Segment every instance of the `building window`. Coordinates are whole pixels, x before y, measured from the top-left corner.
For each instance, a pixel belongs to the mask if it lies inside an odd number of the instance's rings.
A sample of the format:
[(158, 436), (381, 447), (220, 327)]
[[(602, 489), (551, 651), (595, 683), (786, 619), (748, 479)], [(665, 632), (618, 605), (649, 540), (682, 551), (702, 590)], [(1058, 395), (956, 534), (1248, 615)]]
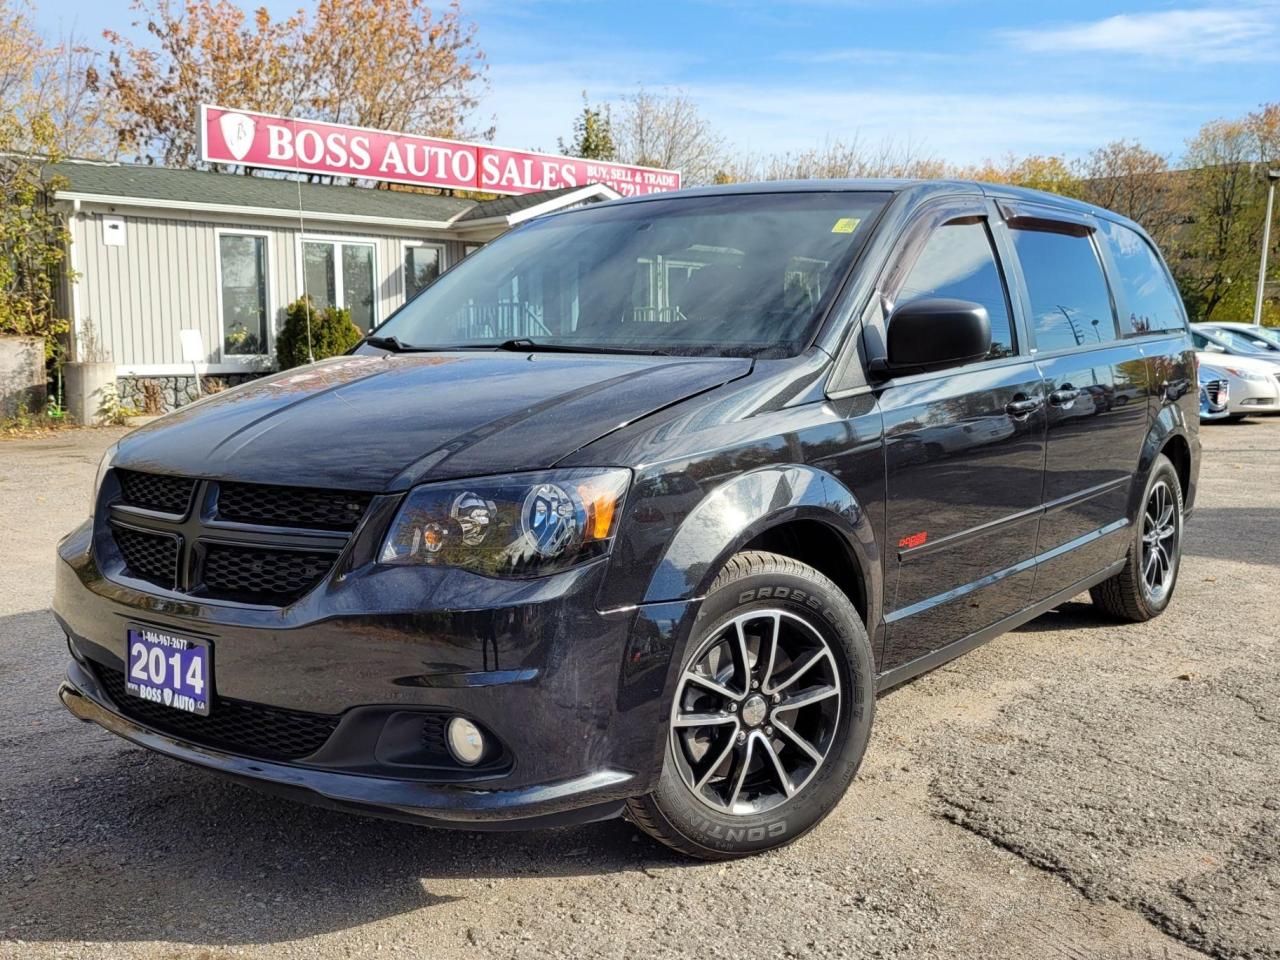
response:
[(483, 244), (474, 243), (476, 244), (465, 244), (463, 250), (463, 255), (464, 259), (472, 254), (482, 248)]
[(436, 245), (406, 245), (404, 247), (404, 287), (406, 300), (411, 299), (433, 282), (442, 273), (444, 252), (443, 247)]
[(349, 310), (352, 322), (363, 331), (370, 331), (377, 322), (374, 246), (371, 242), (355, 241), (321, 240), (308, 238), (302, 241), (302, 254), (305, 291), (319, 309), (334, 306), (343, 307)]
[(267, 289), (267, 236), (252, 234), (220, 233), (219, 238), (219, 266), (223, 340), (222, 353), (226, 355), (261, 355), (269, 353)]

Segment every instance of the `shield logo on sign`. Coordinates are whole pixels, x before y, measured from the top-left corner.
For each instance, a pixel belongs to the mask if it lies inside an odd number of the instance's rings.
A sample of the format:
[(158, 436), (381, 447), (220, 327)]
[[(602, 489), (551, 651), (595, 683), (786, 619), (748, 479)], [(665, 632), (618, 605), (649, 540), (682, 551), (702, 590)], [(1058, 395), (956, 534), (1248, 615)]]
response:
[(163, 689), (163, 699), (166, 706), (172, 706), (173, 692), (169, 689)]
[(237, 113), (225, 113), (219, 116), (218, 121), (225, 145), (232, 156), (237, 161), (242, 161), (248, 153), (252, 145), (255, 132), (256, 124), (253, 118)]

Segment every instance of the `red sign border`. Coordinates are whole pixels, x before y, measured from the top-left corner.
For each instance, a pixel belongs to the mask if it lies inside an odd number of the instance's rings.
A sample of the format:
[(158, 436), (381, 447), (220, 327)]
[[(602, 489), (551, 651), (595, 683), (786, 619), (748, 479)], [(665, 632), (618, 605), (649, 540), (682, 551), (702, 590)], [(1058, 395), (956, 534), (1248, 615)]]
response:
[[(500, 151), (541, 159), (556, 161), (568, 160), (609, 165), (674, 176), (682, 189), (683, 177), (680, 171), (644, 166), (593, 160), (497, 146), (493, 144), (419, 135), (327, 121), (295, 118), (264, 112), (204, 103), (200, 103), (197, 135), (200, 160), (205, 163), (228, 164), (300, 174), (307, 173), (394, 183), (435, 189), (458, 190), (507, 196), (524, 196), (543, 191), (515, 191), (478, 186), (462, 188), (452, 184), (437, 184), (419, 179), (391, 176), (362, 177), (314, 168), (296, 163), (292, 165), (265, 163), (245, 164), (232, 158), (218, 158), (209, 156), (206, 132), (208, 128), (208, 110), (215, 110), (280, 121), (293, 126), (295, 137), (298, 123), (321, 125), (347, 131), (356, 131), (394, 138), (407, 138), (464, 148)], [(480, 168), (479, 157), (477, 152), (477, 176)], [(576, 188), (592, 185), (584, 182)]]

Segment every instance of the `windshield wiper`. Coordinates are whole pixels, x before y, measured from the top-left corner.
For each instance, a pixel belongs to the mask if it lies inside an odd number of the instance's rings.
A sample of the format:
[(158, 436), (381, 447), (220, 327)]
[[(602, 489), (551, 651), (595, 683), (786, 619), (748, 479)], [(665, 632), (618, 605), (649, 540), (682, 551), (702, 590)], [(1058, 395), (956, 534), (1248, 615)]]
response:
[(395, 353), (426, 352), (434, 350), (439, 348), (419, 346), (406, 344), (394, 335), (381, 336), (373, 335), (362, 339), (359, 345), (368, 345)]
[[(621, 347), (540, 342), (527, 338), (513, 338), (494, 345), (493, 349), (516, 352), (542, 352), (608, 354), (658, 355), (663, 355), (665, 351)], [(478, 348), (485, 345), (472, 345)]]

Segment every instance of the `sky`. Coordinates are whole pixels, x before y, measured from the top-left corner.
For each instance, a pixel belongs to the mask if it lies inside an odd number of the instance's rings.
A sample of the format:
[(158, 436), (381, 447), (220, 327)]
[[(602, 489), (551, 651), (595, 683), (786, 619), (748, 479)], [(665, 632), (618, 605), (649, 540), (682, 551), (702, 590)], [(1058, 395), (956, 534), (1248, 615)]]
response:
[[(488, 90), (474, 120), (477, 128), (496, 126), (496, 142), (502, 146), (554, 150), (558, 136), (568, 136), (584, 92), (594, 101), (614, 99), (643, 86), (687, 92), (734, 148), (752, 156), (803, 150), (840, 137), (870, 146), (909, 144), (915, 152), (959, 163), (1035, 153), (1077, 157), (1112, 139), (1136, 139), (1176, 160), (1188, 138), (1208, 119), (1241, 115), (1266, 102), (1280, 101), (1280, 0), (1037, 3), (1000, 0), (969, 4), (939, 0), (703, 0), (581, 3), (552, 0), (462, 0), (489, 60)], [(41, 0), (35, 14), (43, 30), (92, 37), (109, 28), (126, 32), (133, 17), (127, 0)], [(266, 0), (272, 14), (285, 15), (300, 3)]]

